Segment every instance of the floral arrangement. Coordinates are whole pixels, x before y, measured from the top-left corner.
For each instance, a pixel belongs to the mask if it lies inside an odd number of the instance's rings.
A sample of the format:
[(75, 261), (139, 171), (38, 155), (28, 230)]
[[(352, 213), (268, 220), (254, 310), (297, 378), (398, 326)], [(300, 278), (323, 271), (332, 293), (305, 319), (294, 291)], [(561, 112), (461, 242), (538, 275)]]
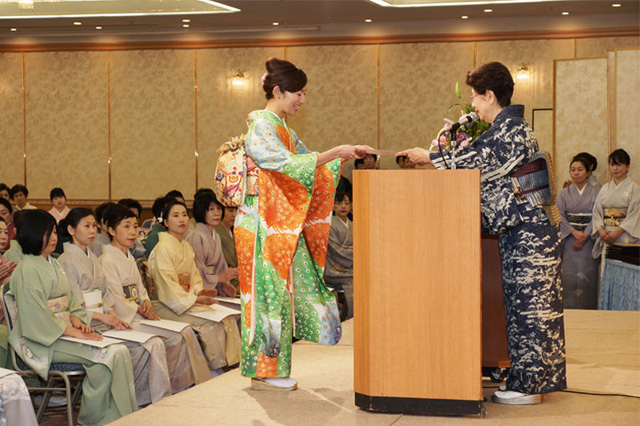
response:
[[(460, 127), (456, 134), (456, 139), (455, 148), (464, 148), (468, 146), (490, 127), (490, 124), (481, 120), (477, 120), (476, 122), (468, 123)], [(451, 132), (446, 130), (439, 138), (433, 140), (430, 147), (430, 151), (438, 151), (440, 148), (447, 151), (452, 149)], [(473, 107), (469, 104), (462, 105), (460, 83), (456, 83), (455, 92), (458, 102), (450, 106), (447, 111), (447, 115), (457, 107), (460, 111), (460, 118), (474, 111)], [(453, 123), (449, 120), (445, 119), (449, 126)]]

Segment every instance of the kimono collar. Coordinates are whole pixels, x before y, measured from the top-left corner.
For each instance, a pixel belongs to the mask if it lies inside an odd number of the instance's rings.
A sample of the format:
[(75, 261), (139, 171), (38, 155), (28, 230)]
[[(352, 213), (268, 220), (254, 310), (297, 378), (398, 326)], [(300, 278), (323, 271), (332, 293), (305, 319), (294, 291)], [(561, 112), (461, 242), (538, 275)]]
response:
[(84, 255), (84, 257), (90, 258), (90, 256), (91, 250), (87, 247), (87, 251), (83, 251), (81, 248), (70, 242), (64, 242), (63, 245), (64, 253), (74, 254), (79, 255)]
[(111, 252), (112, 254), (110, 255), (121, 256), (125, 256), (123, 257), (128, 258), (132, 257), (131, 253), (127, 250), (126, 254), (124, 253), (118, 248), (110, 244), (106, 244), (108, 245), (103, 245), (102, 249), (103, 251), (103, 255), (108, 253), (106, 252)]
[(158, 233), (159, 242), (163, 242), (166, 244), (171, 244), (175, 245), (182, 246), (185, 241), (184, 236), (182, 240), (183, 241), (180, 241), (168, 232)]
[(509, 118), (515, 117), (522, 118), (524, 117), (524, 105), (510, 105), (503, 109), (495, 118), (492, 125), (503, 122)]
[(212, 236), (216, 233), (215, 229), (211, 231), (210, 232), (206, 224), (198, 222), (196, 223), (196, 227), (195, 229), (206, 234), (208, 234)]

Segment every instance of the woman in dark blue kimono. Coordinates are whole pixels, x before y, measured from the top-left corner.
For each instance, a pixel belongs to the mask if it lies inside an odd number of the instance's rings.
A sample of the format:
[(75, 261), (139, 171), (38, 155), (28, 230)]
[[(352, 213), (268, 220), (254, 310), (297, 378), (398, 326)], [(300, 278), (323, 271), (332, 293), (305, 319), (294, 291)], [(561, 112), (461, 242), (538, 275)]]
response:
[[(483, 233), (499, 234), (508, 345), (511, 365), (507, 378), (506, 388), (494, 393), (493, 402), (505, 404), (536, 404), (541, 402), (542, 394), (566, 389), (566, 369), (562, 296), (560, 277), (560, 241), (558, 227), (551, 224), (543, 207), (516, 198), (510, 176), (523, 165), (532, 161), (538, 149), (538, 143), (531, 129), (523, 117), (524, 109), (523, 105), (511, 105), (514, 84), (510, 73), (504, 65), (494, 62), (479, 67), (468, 75), (466, 82), (472, 89), (472, 105), (480, 118), (492, 124), (490, 128), (471, 145), (456, 152), (456, 168), (481, 169), (481, 208)], [(447, 153), (429, 152), (420, 147), (397, 153), (408, 156), (411, 161), (419, 165), (432, 164), (439, 169), (450, 167), (451, 160)]]

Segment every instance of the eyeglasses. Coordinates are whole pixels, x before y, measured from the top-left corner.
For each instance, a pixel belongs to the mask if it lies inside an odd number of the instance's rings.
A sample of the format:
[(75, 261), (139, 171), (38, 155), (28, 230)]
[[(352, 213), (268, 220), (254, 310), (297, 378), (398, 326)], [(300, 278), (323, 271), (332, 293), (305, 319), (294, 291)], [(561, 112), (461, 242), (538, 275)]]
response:
[(474, 100), (477, 96), (481, 96), (483, 94), (473, 94), (475, 95), (471, 95), (470, 98), (472, 100)]

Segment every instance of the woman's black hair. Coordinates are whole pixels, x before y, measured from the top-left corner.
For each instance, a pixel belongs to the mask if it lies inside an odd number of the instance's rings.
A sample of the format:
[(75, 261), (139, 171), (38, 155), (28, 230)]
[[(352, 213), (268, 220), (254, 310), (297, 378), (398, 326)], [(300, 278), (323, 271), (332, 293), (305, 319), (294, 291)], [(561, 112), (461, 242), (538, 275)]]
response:
[(12, 212), (13, 210), (11, 203), (7, 200), (1, 197), (0, 198), (0, 204), (7, 208), (10, 211), (8, 212)]
[(630, 157), (628, 153), (623, 149), (616, 149), (608, 156), (608, 160), (609, 164), (620, 165), (620, 164), (630, 166)]
[(168, 201), (166, 205), (164, 207), (162, 213), (162, 218), (163, 220), (162, 225), (166, 228), (165, 222), (167, 219), (169, 215), (171, 210), (174, 206), (178, 205), (182, 206), (188, 211), (186, 204), (178, 200), (174, 199)]
[(136, 209), (138, 212), (138, 219), (140, 214), (142, 214), (142, 206), (139, 201), (136, 200), (131, 198), (125, 198), (118, 201), (117, 204), (121, 205), (130, 209)]
[(21, 247), (24, 254), (39, 255), (42, 253), (44, 247), (49, 244), (52, 232), (56, 227), (56, 221), (54, 217), (46, 211), (37, 209), (33, 210), (23, 210), (19, 217), (19, 225), (16, 238)]
[(175, 190), (170, 190), (165, 196), (165, 197), (170, 198), (180, 198), (184, 200), (185, 198), (181, 191)]
[(514, 89), (514, 81), (507, 67), (498, 62), (491, 62), (480, 66), (468, 74), (466, 80), (466, 84), (474, 89), (480, 95), (484, 94), (489, 90), (493, 91), (501, 107), (505, 107), (510, 105)]
[(194, 200), (193, 207), (193, 216), (196, 222), (206, 224), (206, 218), (207, 212), (211, 204), (214, 203), (219, 206), (222, 211), (221, 221), (224, 217), (225, 210), (223, 206), (216, 197), (214, 193), (204, 192), (196, 196)]
[(22, 192), (27, 198), (29, 192), (25, 185), (17, 184), (10, 189), (10, 198), (13, 199), (15, 194), (19, 192)]
[[(103, 220), (107, 227), (107, 229), (111, 228), (115, 231), (118, 225), (124, 220), (129, 218), (133, 218), (137, 219), (136, 215), (128, 208), (118, 204), (114, 204), (105, 210), (103, 214)], [(108, 232), (111, 241), (114, 237)]]
[(70, 210), (68, 214), (59, 224), (59, 231), (60, 237), (68, 241), (72, 241), (72, 237), (68, 230), (68, 225), (75, 229), (83, 218), (90, 216), (95, 217), (93, 213), (90, 209), (82, 207), (77, 207)]
[(153, 215), (155, 219), (161, 222), (162, 213), (165, 206), (169, 201), (175, 200), (175, 198), (163, 196), (156, 198), (153, 203), (151, 209)]
[(591, 164), (586, 157), (580, 155), (576, 155), (571, 161), (570, 166), (570, 170), (573, 163), (578, 162), (582, 164), (587, 172), (588, 173), (591, 169)]
[(587, 171), (594, 172), (597, 168), (598, 163), (596, 157), (591, 154), (587, 152), (582, 152), (577, 154), (574, 158), (576, 157), (580, 157), (584, 158), (589, 164), (589, 168), (590, 167)]
[(100, 204), (94, 211), (94, 215), (99, 226), (104, 222), (104, 213), (107, 209), (116, 205), (115, 203), (111, 202), (107, 202)]
[(343, 192), (337, 192), (335, 195), (335, 201), (336, 203), (341, 202), (343, 201), (345, 197), (349, 199), (350, 202), (351, 200), (351, 199), (347, 193)]
[(50, 199), (52, 202), (54, 198), (59, 197), (64, 197), (66, 200), (66, 196), (63, 189), (59, 187), (54, 187), (50, 192)]
[(288, 61), (275, 58), (271, 58), (267, 60), (265, 65), (267, 72), (263, 82), (263, 87), (265, 94), (267, 100), (274, 98), (273, 91), (276, 86), (280, 87), (281, 92), (297, 92), (303, 89), (307, 84), (307, 77), (305, 73), (295, 65)]
[(10, 193), (10, 187), (4, 183), (0, 183), (0, 191), (6, 190), (6, 191)]

